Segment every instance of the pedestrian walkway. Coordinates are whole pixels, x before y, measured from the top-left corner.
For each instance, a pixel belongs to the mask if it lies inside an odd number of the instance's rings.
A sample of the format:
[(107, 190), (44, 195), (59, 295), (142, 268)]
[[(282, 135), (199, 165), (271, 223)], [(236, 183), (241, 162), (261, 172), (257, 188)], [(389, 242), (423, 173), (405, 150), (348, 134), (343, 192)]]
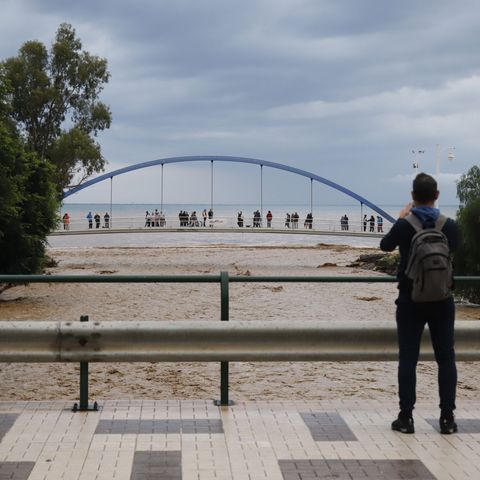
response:
[(211, 401), (110, 401), (100, 402), (99, 412), (75, 413), (71, 411), (72, 402), (0, 402), (0, 479), (25, 480), (52, 480), (56, 479), (81, 480), (108, 479), (140, 480), (161, 479), (176, 480), (231, 479), (238, 480), (389, 479), (422, 479), (455, 480), (480, 478), (480, 402), (461, 402), (457, 411), (459, 434), (442, 437), (436, 429), (438, 411), (431, 405), (419, 404), (415, 412), (416, 434), (404, 435), (390, 431), (390, 423), (396, 411), (394, 405), (386, 405), (384, 401), (362, 400), (314, 401), (272, 401), (239, 403), (229, 407), (215, 407)]

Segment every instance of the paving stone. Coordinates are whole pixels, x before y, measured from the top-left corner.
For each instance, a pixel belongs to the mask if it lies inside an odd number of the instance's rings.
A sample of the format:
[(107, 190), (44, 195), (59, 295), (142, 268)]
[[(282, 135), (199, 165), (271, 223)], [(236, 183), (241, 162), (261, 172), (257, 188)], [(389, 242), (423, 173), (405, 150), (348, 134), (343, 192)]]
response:
[(35, 465), (35, 462), (0, 462), (0, 479), (2, 480), (6, 479), (11, 480), (27, 480), (29, 476)]
[(137, 451), (134, 456), (130, 480), (152, 480), (156, 479), (171, 480), (182, 480), (181, 455), (181, 451)]
[(95, 431), (96, 434), (168, 434), (177, 433), (204, 434), (223, 433), (223, 426), (221, 419), (204, 419), (192, 420), (188, 419), (178, 420), (155, 420), (135, 419), (119, 420), (100, 420)]
[(359, 479), (372, 480), (402, 480), (406, 479), (427, 480), (436, 480), (436, 478), (425, 466), (420, 460), (352, 460), (279, 460), (279, 464), (284, 480), (328, 479), (345, 480)]
[[(375, 400), (361, 399), (345, 399), (308, 401), (293, 399), (288, 401), (239, 402), (231, 407), (216, 408), (207, 400), (185, 401), (104, 401), (102, 412), (71, 413), (70, 402), (0, 402), (0, 412), (4, 431), (10, 428), (0, 443), (0, 479), (58, 480), (149, 480), (153, 478), (195, 480), (302, 480), (330, 479), (367, 480), (427, 479), (448, 480), (480, 480), (480, 435), (475, 435), (480, 419), (480, 401), (463, 401), (458, 409), (460, 432), (471, 433), (443, 437), (422, 420), (436, 417), (437, 408), (433, 402), (419, 403), (416, 413), (418, 419), (416, 435), (405, 436), (391, 431), (391, 404)], [(328, 440), (314, 441), (311, 430), (316, 437), (320, 432)], [(346, 423), (356, 434), (358, 441), (352, 441)], [(103, 435), (94, 435), (96, 428), (98, 433), (118, 433)], [(436, 418), (430, 424), (437, 426)]]
[[(457, 424), (459, 433), (471, 434), (475, 434), (480, 433), (480, 419), (454, 419)], [(435, 430), (440, 431), (439, 424), (439, 419), (426, 419), (427, 422), (435, 428)]]
[(356, 441), (357, 439), (343, 419), (338, 413), (332, 412), (319, 412), (315, 413), (302, 413), (300, 414), (303, 420), (310, 431), (312, 436), (315, 441)]
[(0, 414), (0, 442), (1, 442), (4, 435), (8, 432), (15, 422), (18, 416), (17, 414), (13, 414), (8, 413), (4, 414)]

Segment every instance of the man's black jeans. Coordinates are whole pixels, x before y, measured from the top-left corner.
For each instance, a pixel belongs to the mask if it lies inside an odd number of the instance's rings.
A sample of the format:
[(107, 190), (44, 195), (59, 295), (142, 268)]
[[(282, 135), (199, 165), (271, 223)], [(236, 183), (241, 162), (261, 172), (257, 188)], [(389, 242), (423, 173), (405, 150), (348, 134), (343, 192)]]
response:
[(399, 346), (399, 363), (398, 374), (400, 405), (400, 411), (411, 412), (414, 407), (416, 399), (416, 371), (422, 334), (426, 323), (428, 324), (436, 361), (438, 365), (438, 378), (440, 402), (440, 410), (445, 411), (453, 411), (455, 407), (457, 376), (454, 347), (454, 330), (455, 310), (453, 298), (438, 302), (414, 303), (408, 293), (401, 292), (396, 302), (397, 308), (396, 316)]

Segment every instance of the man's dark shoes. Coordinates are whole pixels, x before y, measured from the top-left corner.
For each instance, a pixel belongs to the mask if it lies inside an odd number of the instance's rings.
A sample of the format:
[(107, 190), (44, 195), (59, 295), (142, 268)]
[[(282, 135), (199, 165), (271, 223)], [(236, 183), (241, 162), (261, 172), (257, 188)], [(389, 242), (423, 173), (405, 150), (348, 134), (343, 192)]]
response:
[(403, 414), (401, 411), (397, 419), (393, 421), (391, 426), (392, 430), (397, 431), (404, 433), (410, 434), (414, 433), (414, 422), (412, 416), (409, 414)]
[(442, 414), (439, 421), (440, 431), (443, 434), (450, 434), (455, 433), (459, 430), (458, 429), (456, 422), (454, 421), (454, 417), (453, 413), (450, 413), (446, 415)]

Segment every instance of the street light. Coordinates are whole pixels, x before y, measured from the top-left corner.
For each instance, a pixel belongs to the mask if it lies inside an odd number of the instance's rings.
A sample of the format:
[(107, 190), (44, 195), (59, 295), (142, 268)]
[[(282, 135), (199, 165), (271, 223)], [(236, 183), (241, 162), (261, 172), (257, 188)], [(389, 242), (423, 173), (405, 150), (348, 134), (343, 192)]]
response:
[(412, 154), (414, 155), (413, 166), (414, 171), (415, 175), (419, 173), (419, 155), (425, 153), (425, 150), (416, 150), (412, 149)]
[[(436, 176), (437, 184), (439, 184), (440, 180), (440, 170), (441, 150), (442, 150), (439, 144), (437, 144), (436, 147)], [(451, 161), (455, 159), (455, 153), (454, 155), (455, 147), (450, 147), (448, 148), (447, 149), (447, 158), (450, 162)], [(439, 204), (439, 203), (438, 199), (437, 202), (437, 208)]]

